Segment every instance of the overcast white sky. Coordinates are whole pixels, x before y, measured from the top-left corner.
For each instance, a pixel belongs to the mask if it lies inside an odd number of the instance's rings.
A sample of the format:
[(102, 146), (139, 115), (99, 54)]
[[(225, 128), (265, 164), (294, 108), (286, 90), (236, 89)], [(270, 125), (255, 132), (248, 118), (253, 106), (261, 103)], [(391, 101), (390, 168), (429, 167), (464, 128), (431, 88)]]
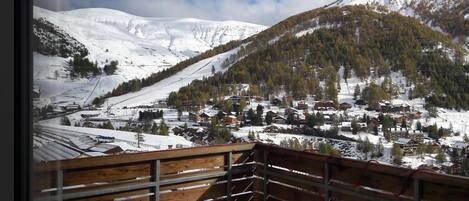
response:
[(266, 25), (270, 26), (292, 15), (328, 4), (335, 0), (34, 0), (35, 5), (51, 10), (58, 11), (71, 10), (81, 8), (91, 8), (95, 7), (116, 9), (136, 15), (148, 17), (188, 17), (212, 20), (236, 20)]

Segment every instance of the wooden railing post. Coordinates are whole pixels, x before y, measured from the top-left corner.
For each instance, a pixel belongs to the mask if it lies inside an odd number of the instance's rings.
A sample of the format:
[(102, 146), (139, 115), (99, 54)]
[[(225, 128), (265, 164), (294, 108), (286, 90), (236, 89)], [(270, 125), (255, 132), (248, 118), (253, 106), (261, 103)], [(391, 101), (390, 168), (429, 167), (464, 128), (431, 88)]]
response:
[(421, 199), (421, 181), (418, 179), (414, 179), (414, 201), (420, 201)]
[(59, 167), (57, 170), (56, 177), (57, 175), (57, 192), (56, 190), (57, 196), (57, 201), (62, 201), (63, 199), (63, 171), (60, 167), (60, 164)]
[(268, 183), (268, 173), (267, 175), (268, 169), (268, 151), (265, 151), (264, 154), (264, 179), (263, 177), (264, 181), (263, 187), (264, 187), (263, 197), (264, 201), (267, 201), (269, 196)]
[(154, 165), (153, 179), (155, 184), (154, 185), (153, 191), (154, 197), (153, 195), (154, 201), (159, 201), (160, 199), (160, 160), (155, 160), (153, 165)]
[(231, 193), (232, 183), (232, 153), (230, 150), (225, 156), (225, 164), (227, 175), (226, 191), (227, 201), (230, 201), (231, 199), (232, 191)]
[(329, 163), (326, 161), (324, 165), (324, 195), (324, 199), (325, 201), (329, 201), (330, 195), (329, 186), (330, 174), (330, 170)]

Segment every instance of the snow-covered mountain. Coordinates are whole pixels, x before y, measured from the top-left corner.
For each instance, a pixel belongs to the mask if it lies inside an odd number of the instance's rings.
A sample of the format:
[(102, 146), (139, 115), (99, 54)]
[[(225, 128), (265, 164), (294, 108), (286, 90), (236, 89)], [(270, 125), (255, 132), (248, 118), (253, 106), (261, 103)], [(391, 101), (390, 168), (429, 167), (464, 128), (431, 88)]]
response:
[(47, 55), (36, 53), (34, 57), (35, 61), (34, 75), (35, 83), (41, 90), (41, 96), (46, 102), (50, 101), (57, 103), (76, 102), (82, 104), (89, 103), (93, 98), (101, 95), (111, 90), (122, 82), (137, 78), (147, 77), (154, 73), (170, 67), (182, 61), (215, 47), (233, 40), (242, 40), (265, 29), (265, 26), (258, 25), (235, 21), (212, 21), (187, 18), (148, 18), (131, 15), (120, 11), (100, 8), (81, 9), (62, 12), (55, 12), (34, 6), (34, 18), (54, 27), (53, 33), (44, 33), (44, 30), (35, 32), (40, 40), (46, 40), (45, 43), (52, 41), (51, 37), (60, 38), (66, 38), (67, 44), (75, 44), (79, 47), (84, 46), (88, 53), (87, 58), (98, 63), (99, 69), (111, 61), (118, 61), (119, 65), (115, 75), (71, 80), (69, 77), (68, 54)]

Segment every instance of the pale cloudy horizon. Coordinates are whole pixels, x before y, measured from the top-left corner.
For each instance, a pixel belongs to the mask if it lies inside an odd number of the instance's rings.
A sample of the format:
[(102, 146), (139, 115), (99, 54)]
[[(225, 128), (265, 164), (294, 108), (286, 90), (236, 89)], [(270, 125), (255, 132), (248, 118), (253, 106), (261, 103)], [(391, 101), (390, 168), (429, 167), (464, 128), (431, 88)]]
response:
[(135, 15), (147, 17), (187, 17), (211, 20), (235, 20), (270, 26), (290, 16), (325, 5), (335, 0), (34, 0), (34, 5), (47, 9), (55, 11), (63, 11), (84, 8), (108, 8), (123, 11)]

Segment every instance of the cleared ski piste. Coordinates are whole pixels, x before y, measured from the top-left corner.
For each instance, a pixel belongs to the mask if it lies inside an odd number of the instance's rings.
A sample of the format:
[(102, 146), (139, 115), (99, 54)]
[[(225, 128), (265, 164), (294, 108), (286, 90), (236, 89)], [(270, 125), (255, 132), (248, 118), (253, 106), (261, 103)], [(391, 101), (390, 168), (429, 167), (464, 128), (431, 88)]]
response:
[(162, 80), (148, 87), (143, 88), (139, 91), (115, 97), (110, 98), (104, 103), (104, 107), (116, 108), (129, 107), (144, 105), (150, 105), (159, 100), (165, 100), (171, 92), (178, 91), (182, 87), (186, 86), (195, 80), (212, 76), (212, 66), (214, 66), (216, 72), (223, 72), (229, 68), (222, 68), (221, 64), (232, 55), (238, 52), (239, 48), (234, 49), (229, 51), (201, 61), (189, 66), (183, 70), (168, 78)]

